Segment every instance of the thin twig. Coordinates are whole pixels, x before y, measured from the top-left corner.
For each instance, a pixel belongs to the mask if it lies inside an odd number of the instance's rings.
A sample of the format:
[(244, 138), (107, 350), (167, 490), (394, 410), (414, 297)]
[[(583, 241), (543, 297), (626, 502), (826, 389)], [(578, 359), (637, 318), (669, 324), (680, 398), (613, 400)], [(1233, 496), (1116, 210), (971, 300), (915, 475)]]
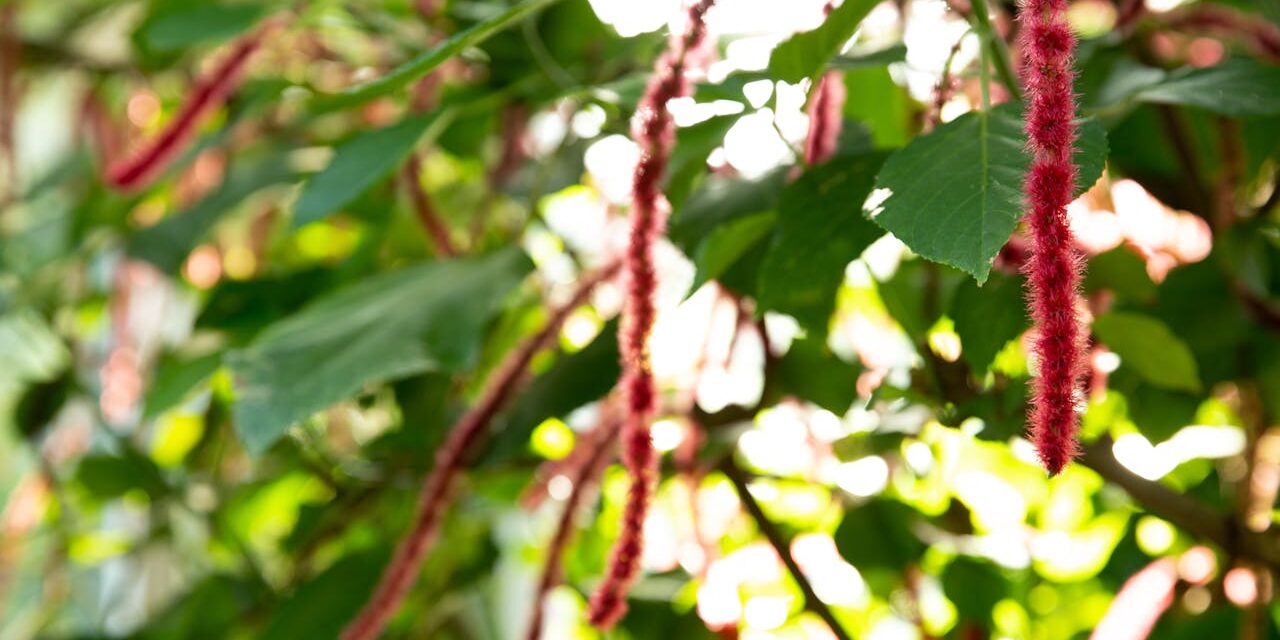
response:
[(403, 179), (417, 218), (432, 241), (436, 252), (444, 257), (455, 257), (459, 252), (451, 238), (449, 229), (440, 218), (433, 204), (420, 183), (421, 163), (416, 152), (411, 154), (404, 166)]
[(730, 457), (726, 457), (719, 467), (732, 483), (746, 511), (756, 522), (758, 528), (775, 550), (804, 595), (806, 608), (820, 617), (828, 624), (834, 636), (841, 640), (852, 640), (838, 621), (832, 611), (818, 597), (807, 577), (803, 573), (791, 554), (786, 540), (776, 526), (764, 513), (759, 504), (750, 493), (744, 473), (737, 466)]
[(544, 568), (535, 599), (527, 638), (531, 640), (541, 639), (544, 602), (545, 598), (561, 580), (561, 561), (574, 530), (574, 525), (583, 501), (588, 494), (588, 488), (604, 471), (613, 457), (614, 447), (621, 422), (616, 416), (609, 416), (595, 428), (600, 432), (593, 440), (594, 447), (589, 456), (579, 462), (572, 478), (572, 490), (565, 504), (554, 535), (550, 543)]
[(491, 420), (513, 396), (535, 355), (552, 340), (568, 315), (585, 301), (595, 286), (615, 275), (619, 267), (616, 262), (582, 279), (570, 301), (553, 311), (545, 327), (514, 350), (492, 375), (477, 403), (460, 418), (436, 452), (435, 465), (424, 480), (413, 525), (401, 540), (376, 589), (364, 607), (344, 630), (341, 637), (345, 640), (371, 640), (379, 636), (415, 581), (423, 562), (437, 539), (442, 521), (451, 503), (451, 497), (467, 456), (486, 432)]

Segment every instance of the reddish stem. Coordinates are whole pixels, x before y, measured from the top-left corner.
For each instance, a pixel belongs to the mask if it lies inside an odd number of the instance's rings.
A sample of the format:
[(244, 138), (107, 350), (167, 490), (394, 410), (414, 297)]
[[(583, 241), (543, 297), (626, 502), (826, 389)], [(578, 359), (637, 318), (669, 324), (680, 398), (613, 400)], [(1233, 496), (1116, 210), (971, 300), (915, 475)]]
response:
[(158, 135), (145, 143), (134, 153), (107, 168), (104, 179), (109, 186), (120, 191), (133, 191), (146, 187), (190, 144), (199, 126), (210, 114), (223, 105), (240, 84), (248, 62), (266, 39), (267, 35), (283, 24), (283, 18), (273, 18), (236, 42), (224, 59), (211, 72), (200, 78), (177, 114)]
[(435, 454), (435, 464), (425, 479), (419, 498), (416, 518), (410, 531), (403, 537), (370, 600), (342, 633), (343, 640), (373, 640), (381, 633), (414, 582), (423, 561), (438, 537), (441, 522), (451, 502), (451, 497), (467, 455), (486, 432), (488, 424), (513, 395), (534, 356), (554, 338), (567, 316), (584, 302), (596, 285), (612, 276), (618, 270), (615, 264), (583, 278), (573, 296), (566, 304), (555, 309), (544, 328), (521, 345), (496, 369), (477, 403), (459, 419)]
[(1039, 357), (1039, 371), (1034, 383), (1031, 434), (1043, 464), (1051, 475), (1057, 474), (1078, 453), (1076, 404), (1080, 391), (1083, 369), (1083, 334), (1076, 308), (1080, 270), (1066, 216), (1077, 172), (1072, 156), (1075, 139), (1072, 55), (1076, 41), (1065, 20), (1066, 0), (1023, 0), (1020, 17), (1029, 103), (1026, 118), (1029, 146), (1034, 155), (1024, 188), (1030, 210), (1027, 219), (1033, 242), (1032, 253), (1026, 266), (1031, 312), (1037, 331), (1034, 347)]
[(619, 338), (623, 372), (621, 383), (627, 407), (622, 434), (622, 459), (632, 478), (622, 517), (619, 537), (614, 545), (606, 574), (590, 601), (589, 618), (593, 625), (604, 630), (613, 626), (626, 612), (625, 596), (638, 573), (643, 543), (643, 524), (656, 481), (657, 458), (649, 433), (649, 423), (655, 410), (657, 392), (650, 367), (646, 343), (654, 323), (656, 279), (653, 250), (655, 238), (663, 232), (667, 205), (661, 190), (661, 182), (674, 140), (674, 125), (666, 105), (673, 98), (689, 95), (691, 89), (684, 72), (686, 54), (700, 46), (706, 35), (704, 16), (715, 0), (699, 0), (689, 9), (687, 32), (658, 59), (655, 72), (637, 108), (637, 122), (632, 134), (642, 151), (633, 179), (630, 237), (624, 260), (628, 280), (624, 316)]
[(451, 239), (449, 229), (440, 218), (420, 182), (421, 168), (420, 160), (417, 154), (413, 152), (406, 163), (403, 172), (403, 179), (419, 221), (432, 240), (438, 254), (448, 257), (458, 256), (459, 251)]
[(588, 493), (587, 489), (604, 471), (611, 460), (619, 424), (614, 418), (610, 417), (591, 432), (597, 435), (591, 439), (592, 447), (584, 458), (578, 461), (572, 478), (573, 488), (566, 502), (549, 548), (544, 570), (539, 583), (529, 627), (528, 640), (539, 640), (542, 634), (543, 604), (546, 597), (561, 580), (561, 561), (574, 529), (573, 525), (582, 503)]

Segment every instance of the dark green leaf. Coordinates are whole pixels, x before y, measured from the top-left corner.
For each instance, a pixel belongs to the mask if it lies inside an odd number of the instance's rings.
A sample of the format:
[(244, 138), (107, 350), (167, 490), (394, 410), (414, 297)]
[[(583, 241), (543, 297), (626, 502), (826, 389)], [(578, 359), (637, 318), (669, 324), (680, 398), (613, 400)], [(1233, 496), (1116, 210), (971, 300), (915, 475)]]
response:
[(74, 371), (68, 368), (63, 374), (47, 381), (38, 382), (29, 386), (20, 397), (14, 411), (13, 419), (20, 433), (29, 438), (36, 436), (56, 418), (76, 389)]
[(670, 224), (669, 237), (687, 256), (693, 256), (704, 239), (720, 225), (749, 215), (773, 210), (786, 180), (786, 169), (780, 169), (758, 179), (750, 180), (715, 175), (709, 176), (676, 212)]
[(430, 129), (435, 136), (450, 119), (449, 111), (439, 111), (432, 114), (410, 117), (394, 125), (360, 135), (337, 148), (330, 165), (307, 181), (295, 207), (293, 222), (295, 228), (327, 217), (348, 204), (376, 182), (398, 167)]
[(1010, 341), (1018, 337), (1028, 326), (1021, 280), (1016, 278), (997, 273), (982, 287), (970, 279), (961, 283), (953, 299), (949, 314), (954, 322), (954, 329), (961, 339), (963, 356), (974, 372), (980, 374), (986, 371), (998, 352)]
[(917, 561), (923, 553), (924, 546), (910, 528), (915, 512), (906, 505), (884, 499), (874, 499), (849, 509), (834, 536), (837, 547), (843, 558), (862, 571), (882, 569), (901, 574), (908, 565)]
[(251, 3), (224, 5), (220, 4), (207, 4), (188, 7), (178, 11), (168, 11), (145, 22), (137, 34), (149, 49), (159, 52), (171, 52), (199, 44), (215, 43), (229, 39), (249, 29), (271, 8), (267, 3)]
[[(987, 112), (973, 112), (937, 128), (934, 132), (917, 138), (885, 161), (872, 202), (874, 219), (923, 257), (965, 270), (981, 282), (985, 280), (995, 257), (1007, 241), (1023, 212), (1022, 181), (1029, 165), (1019, 103), (1009, 103)], [(1084, 191), (1100, 177), (1107, 154), (1106, 135), (1098, 121), (1089, 119), (1082, 122), (1076, 160), (1079, 167), (1078, 194)]]
[(997, 567), (987, 562), (960, 556), (948, 564), (941, 577), (942, 585), (947, 598), (954, 603), (958, 612), (963, 619), (974, 621), (985, 624), (990, 620), (992, 611), (997, 603), (1006, 597), (1008, 590), (1008, 584)]
[(879, 228), (864, 217), (860, 204), (865, 201), (875, 181), (875, 174), (886, 156), (880, 154), (842, 157), (808, 171), (784, 190), (779, 200), (778, 230), (760, 271), (758, 301), (761, 307), (793, 315), (811, 335), (825, 335), (835, 303), (835, 294), (843, 281), (846, 267), (883, 233)]
[(1165, 324), (1154, 318), (1134, 313), (1114, 312), (1095, 318), (1093, 329), (1098, 339), (1121, 358), (1121, 367), (1131, 370), (1153, 385), (1168, 389), (1198, 392), (1201, 387), (1196, 361), (1187, 345), (1171, 331)]
[(198, 582), (145, 628), (132, 637), (138, 640), (193, 640), (206, 634), (210, 628), (230, 629), (253, 601), (253, 596), (262, 597), (266, 594), (256, 594), (252, 586), (227, 575), (214, 575)]
[(133, 452), (128, 452), (120, 456), (100, 454), (92, 454), (82, 459), (77, 466), (75, 477), (76, 483), (95, 499), (102, 500), (117, 498), (133, 490), (140, 490), (153, 497), (161, 496), (166, 492), (167, 487), (159, 469), (151, 459)]
[(796, 34), (775, 48), (770, 58), (769, 70), (774, 79), (795, 83), (816, 77), (827, 64), (853, 36), (862, 20), (878, 4), (878, 0), (846, 0), (842, 5), (831, 12), (817, 29)]
[(274, 614), (258, 637), (285, 640), (303, 640), (338, 637), (342, 629), (356, 615), (376, 585), (390, 554), (378, 551), (349, 554), (302, 586), (274, 610)]
[(772, 212), (762, 212), (737, 219), (715, 228), (704, 240), (699, 247), (694, 258), (696, 274), (690, 291), (695, 291), (703, 284), (720, 276), (773, 230), (777, 216)]
[(1172, 73), (1164, 80), (1139, 92), (1136, 96), (1143, 101), (1198, 107), (1216, 113), (1233, 117), (1263, 116), (1280, 114), (1280, 68), (1246, 58), (1235, 58), (1211, 67), (1195, 69), (1181, 69)]
[(485, 326), (508, 294), (520, 283), (531, 266), (519, 250), (509, 249), (485, 257), (423, 264), (376, 276), (331, 295), (267, 329), (248, 348), (230, 353), (228, 361), (235, 378), (236, 401), (233, 410), (237, 432), (250, 452), (264, 452), (290, 425), (360, 390), (366, 385), (429, 370), (457, 371), (473, 364)]
[(776, 364), (779, 389), (783, 394), (791, 395), (813, 403), (839, 416), (846, 414), (857, 395), (857, 380), (861, 369), (858, 364), (846, 362), (833, 354), (822, 341), (812, 338), (802, 338), (794, 341), (787, 352)]

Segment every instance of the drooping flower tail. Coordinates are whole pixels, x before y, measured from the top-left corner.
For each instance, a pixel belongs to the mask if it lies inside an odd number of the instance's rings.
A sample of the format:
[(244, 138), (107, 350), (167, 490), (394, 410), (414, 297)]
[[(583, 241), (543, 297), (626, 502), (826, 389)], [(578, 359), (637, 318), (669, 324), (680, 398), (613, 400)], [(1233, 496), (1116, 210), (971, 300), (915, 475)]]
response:
[(203, 120), (222, 105), (239, 86), (249, 61), (266, 40), (269, 34), (285, 23), (282, 17), (270, 18), (251, 33), (244, 36), (231, 47), (226, 56), (215, 68), (198, 80), (177, 114), (155, 137), (145, 142), (133, 153), (107, 167), (104, 178), (107, 185), (119, 191), (131, 191), (145, 187), (158, 176), (189, 144)]
[(597, 284), (613, 276), (618, 271), (616, 262), (582, 278), (574, 295), (568, 302), (554, 310), (543, 329), (515, 349), (491, 376), (480, 398), (455, 424), (436, 452), (434, 465), (424, 481), (419, 498), (416, 517), (411, 529), (401, 540), (374, 593), (361, 611), (342, 632), (342, 640), (373, 640), (379, 636), (418, 576), (420, 567), (437, 538), (443, 518), (452, 501), (452, 493), (464, 464), (466, 456), (485, 433), (491, 420), (513, 396), (534, 356), (552, 340), (569, 314), (584, 302)]
[(649, 422), (655, 410), (657, 393), (651, 371), (646, 344), (654, 322), (656, 278), (652, 245), (665, 226), (667, 204), (661, 190), (661, 182), (674, 141), (674, 125), (666, 106), (669, 100), (690, 94), (690, 85), (684, 74), (686, 54), (698, 48), (706, 36), (704, 17), (714, 0), (699, 0), (689, 9), (686, 32), (663, 53), (638, 108), (633, 135), (642, 152), (633, 177), (630, 236), (624, 258), (627, 292), (619, 340), (623, 373), (621, 382), (625, 411), (621, 442), (622, 459), (632, 478), (622, 517), (619, 537), (614, 545), (604, 579), (590, 599), (589, 621), (598, 628), (610, 628), (626, 612), (625, 594), (637, 576), (641, 552), (643, 523), (656, 481), (656, 455), (649, 435)]
[(1031, 315), (1036, 329), (1035, 347), (1039, 370), (1034, 382), (1030, 431), (1042, 462), (1051, 475), (1059, 473), (1077, 453), (1078, 414), (1076, 409), (1083, 371), (1083, 333), (1076, 307), (1081, 264), (1074, 253), (1065, 209), (1072, 197), (1077, 172), (1072, 155), (1076, 136), (1072, 62), (1075, 40), (1065, 18), (1066, 0), (1022, 0), (1020, 15), (1028, 99), (1026, 129), (1033, 159), (1024, 185), (1029, 211), (1026, 218), (1032, 237), (1032, 253), (1026, 267)]

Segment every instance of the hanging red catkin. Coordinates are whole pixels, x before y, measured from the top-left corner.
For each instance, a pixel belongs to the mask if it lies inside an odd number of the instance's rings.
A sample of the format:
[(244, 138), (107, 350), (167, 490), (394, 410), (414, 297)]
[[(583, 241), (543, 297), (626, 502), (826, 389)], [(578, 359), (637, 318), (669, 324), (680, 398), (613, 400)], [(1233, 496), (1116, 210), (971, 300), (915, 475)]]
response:
[(625, 595), (638, 573), (642, 544), (642, 527), (654, 487), (656, 458), (649, 431), (649, 422), (655, 410), (656, 394), (646, 344), (654, 322), (656, 277), (652, 244), (664, 228), (667, 203), (659, 188), (674, 140), (674, 125), (666, 105), (673, 98), (689, 95), (690, 85), (684, 74), (686, 54), (700, 46), (706, 35), (704, 16), (715, 0), (699, 0), (689, 9), (686, 33), (659, 58), (654, 74), (637, 108), (637, 122), (632, 133), (642, 153), (633, 177), (630, 238), (625, 256), (625, 267), (628, 279), (624, 315), (619, 338), (623, 374), (621, 382), (626, 410), (621, 438), (622, 459), (631, 476), (631, 484), (622, 515), (619, 538), (614, 544), (606, 574), (590, 601), (589, 618), (594, 627), (611, 628), (626, 611)]
[(1066, 0), (1023, 0), (1020, 11), (1022, 47), (1025, 58), (1025, 77), (1029, 102), (1026, 115), (1026, 128), (1033, 157), (1024, 187), (1029, 210), (1027, 220), (1032, 238), (1032, 253), (1026, 266), (1031, 312), (1036, 328), (1035, 349), (1039, 360), (1031, 416), (1031, 434), (1043, 464), (1051, 475), (1058, 474), (1077, 453), (1077, 402), (1083, 369), (1082, 331), (1075, 304), (1080, 276), (1065, 209), (1071, 200), (1076, 176), (1073, 154), (1075, 137), (1072, 56), (1076, 41), (1065, 19)]
[(544, 328), (513, 351), (491, 376), (480, 398), (454, 425), (445, 440), (436, 451), (434, 465), (424, 481), (419, 497), (416, 518), (410, 531), (402, 538), (375, 591), (360, 613), (350, 622), (341, 635), (342, 640), (372, 640), (378, 637), (416, 579), (421, 565), (437, 538), (441, 522), (451, 502), (452, 494), (467, 455), (484, 434), (491, 420), (513, 395), (534, 356), (552, 340), (569, 314), (584, 303), (595, 286), (617, 273), (618, 265), (614, 263), (582, 278), (572, 298), (553, 311)]
[(589, 435), (584, 434), (582, 445), (589, 445), (585, 450), (587, 454), (576, 461), (573, 469), (566, 475), (572, 480), (572, 490), (566, 502), (548, 551), (543, 573), (539, 583), (527, 636), (528, 640), (539, 640), (542, 635), (544, 599), (561, 580), (561, 560), (574, 530), (574, 523), (583, 501), (589, 493), (588, 489), (603, 473), (612, 459), (612, 455), (619, 425), (615, 416), (608, 415)]
[(144, 143), (137, 151), (108, 167), (103, 178), (107, 185), (119, 191), (133, 191), (147, 186), (183, 151), (194, 137), (201, 122), (224, 103), (239, 85), (248, 62), (273, 30), (285, 24), (282, 16), (267, 20), (258, 28), (235, 43), (222, 61), (212, 70), (198, 80), (177, 114), (154, 138)]
[[(804, 161), (807, 166), (814, 166), (827, 160), (835, 153), (842, 126), (842, 114), (846, 96), (843, 74), (837, 71), (829, 71), (821, 77), (811, 100), (808, 114), (809, 124), (804, 153)], [(833, 2), (828, 2), (824, 8), (824, 14), (829, 15), (834, 7)]]

